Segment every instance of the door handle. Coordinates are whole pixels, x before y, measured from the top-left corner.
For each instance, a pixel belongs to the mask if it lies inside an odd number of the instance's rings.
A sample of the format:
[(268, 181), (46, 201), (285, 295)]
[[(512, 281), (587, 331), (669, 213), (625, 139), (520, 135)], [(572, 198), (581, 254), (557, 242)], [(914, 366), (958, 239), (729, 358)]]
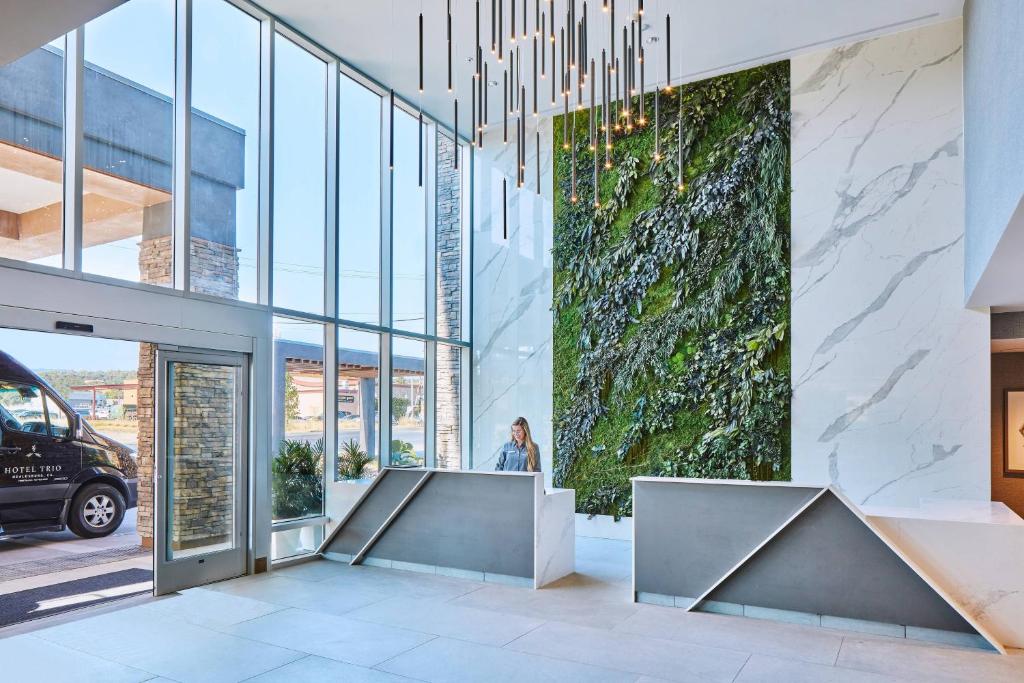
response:
[(21, 447), (13, 446), (7, 447), (0, 447), (0, 454), (16, 454), (21, 452)]

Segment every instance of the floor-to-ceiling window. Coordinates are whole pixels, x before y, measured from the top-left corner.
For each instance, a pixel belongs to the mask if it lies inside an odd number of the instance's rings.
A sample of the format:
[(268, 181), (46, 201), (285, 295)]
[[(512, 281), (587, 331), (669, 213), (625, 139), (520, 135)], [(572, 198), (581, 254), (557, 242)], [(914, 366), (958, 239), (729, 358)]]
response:
[(0, 68), (0, 257), (60, 267), (62, 263), (63, 197), (62, 193), (64, 42), (62, 37)]
[(84, 29), (82, 152), (84, 157), (81, 201), (82, 221), (82, 268), (84, 272), (159, 286), (173, 286), (172, 202), (173, 186), (175, 62), (175, 0), (132, 0), (88, 23)]
[(259, 20), (223, 0), (192, 0), (192, 56), (190, 146), (190, 287), (193, 292), (256, 303), (258, 294), (258, 244), (261, 38)]
[(324, 314), (324, 285), (327, 128), (326, 97), (328, 70), (325, 62), (282, 35), (275, 36), (274, 157), (274, 176), (273, 305), (277, 307), (317, 314)]
[(243, 0), (128, 0), (122, 5), (0, 70), (0, 265), (67, 275), (164, 297), (167, 288), (184, 301), (217, 299), (227, 320), (240, 313), (265, 315), (270, 353), (260, 361), (274, 381), (252, 386), (255, 397), (266, 397), (270, 409), (253, 408), (256, 430), (268, 429), (270, 440), (253, 446), (268, 452), (272, 515), (278, 536), (274, 558), (309, 551), (338, 512), (332, 484), (364, 485), (384, 466), (459, 466), (469, 445), (463, 434), (468, 417), (467, 302), (469, 147), (457, 144), (443, 126), (395, 96), (393, 125), (387, 88), (351, 70), (336, 57)]

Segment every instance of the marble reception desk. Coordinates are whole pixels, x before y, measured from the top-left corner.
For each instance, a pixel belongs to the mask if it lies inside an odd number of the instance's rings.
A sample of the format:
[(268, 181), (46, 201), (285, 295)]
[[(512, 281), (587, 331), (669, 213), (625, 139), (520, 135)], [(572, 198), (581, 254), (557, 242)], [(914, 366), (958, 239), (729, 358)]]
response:
[(1024, 574), (1024, 522), (1002, 505), (936, 503), (913, 509), (860, 509), (834, 487), (775, 482), (634, 477), (633, 600), (697, 611), (717, 612), (1004, 651), (1024, 644)]
[(574, 572), (575, 557), (575, 491), (567, 489), (545, 489), (541, 473), (466, 471), (416, 468), (384, 468), (318, 550), (326, 559), (447, 575), (538, 588)]

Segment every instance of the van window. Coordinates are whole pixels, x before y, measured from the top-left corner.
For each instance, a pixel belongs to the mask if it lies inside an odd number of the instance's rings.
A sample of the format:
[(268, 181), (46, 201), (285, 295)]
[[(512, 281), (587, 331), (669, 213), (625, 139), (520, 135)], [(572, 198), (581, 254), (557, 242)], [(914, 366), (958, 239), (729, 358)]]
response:
[(45, 399), (47, 410), (47, 414), (49, 421), (50, 433), (53, 437), (62, 438), (67, 438), (71, 436), (71, 420), (65, 412), (49, 394), (45, 394)]
[(41, 390), (33, 385), (23, 384), (0, 379), (0, 419), (6, 429), (41, 434), (45, 434), (47, 429)]

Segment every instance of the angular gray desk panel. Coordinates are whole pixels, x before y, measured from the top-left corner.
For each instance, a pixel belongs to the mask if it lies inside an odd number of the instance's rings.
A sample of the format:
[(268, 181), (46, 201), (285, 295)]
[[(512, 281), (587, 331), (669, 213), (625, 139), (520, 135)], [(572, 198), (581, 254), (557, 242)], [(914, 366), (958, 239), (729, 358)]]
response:
[(707, 483), (687, 483), (672, 481), (635, 481), (634, 509), (635, 579), (637, 592), (694, 598), (701, 595), (820, 491), (818, 487), (765, 487)]
[(423, 470), (415, 470), (387, 469), (379, 481), (361, 502), (325, 549), (326, 552), (353, 555), (358, 553), (391, 513), (400, 503), (423, 475)]
[(435, 472), (369, 552), (367, 557), (529, 578), (534, 578), (534, 508), (535, 480), (528, 476), (505, 476), (452, 472)]

